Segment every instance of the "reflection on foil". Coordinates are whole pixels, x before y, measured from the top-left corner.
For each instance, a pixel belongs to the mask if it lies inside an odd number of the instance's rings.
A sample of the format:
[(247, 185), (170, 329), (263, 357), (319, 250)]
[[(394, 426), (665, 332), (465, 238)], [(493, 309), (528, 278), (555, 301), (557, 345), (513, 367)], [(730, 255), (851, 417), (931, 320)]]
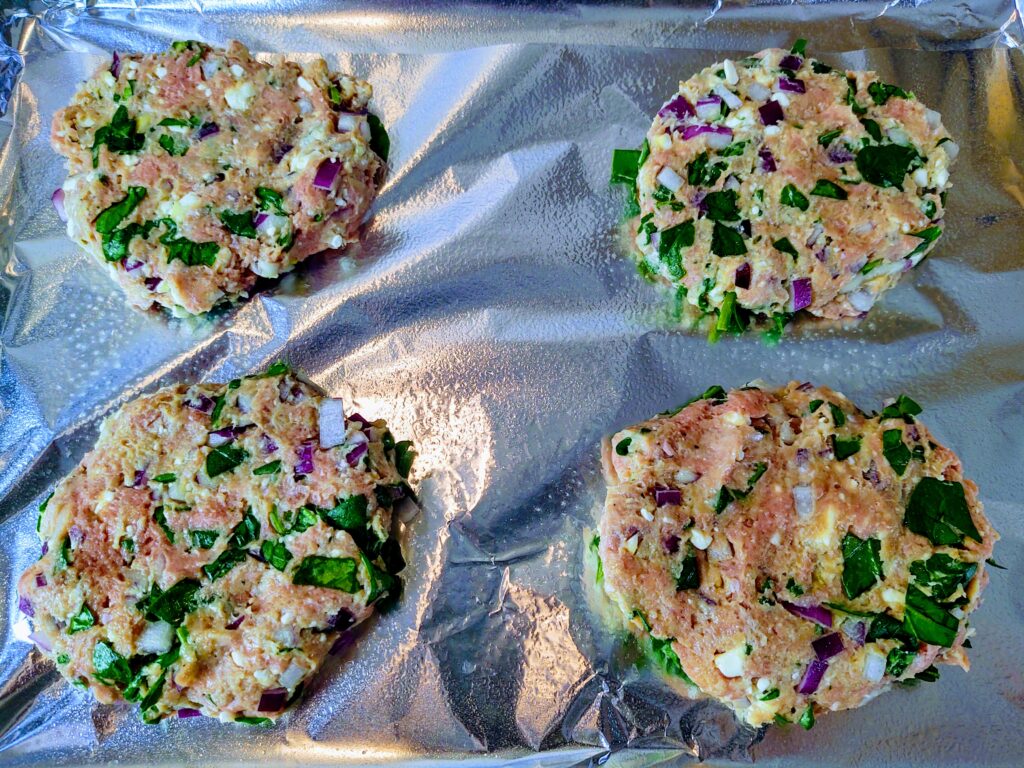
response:
[[(1024, 485), (1014, 467), (1024, 458), (1024, 330), (1016, 312), (1024, 286), (1019, 244), (1024, 218), (1021, 24), (1011, 1), (950, 2), (684, 3), (678, 8), (432, 6), (428, 11), (300, 1), (256, 17), (222, 3), (148, 2), (34, 3), (5, 15), (5, 34), (23, 58), (0, 49), (0, 234), (0, 575), (6, 621), (0, 623), (0, 761), (6, 766), (96, 764), (351, 764), (672, 765), (702, 759), (717, 764), (754, 758), (764, 765), (1000, 764), (1024, 750), (1024, 606), (1012, 580), (1024, 569)], [(713, 383), (736, 387), (752, 379), (813, 379), (866, 403), (903, 391), (921, 402), (940, 439), (958, 450), (1003, 538), (995, 557), (1011, 570), (994, 572), (979, 613), (970, 676), (951, 670), (932, 686), (886, 694), (860, 710), (822, 716), (814, 729), (751, 731), (717, 703), (685, 700), (636, 661), (588, 600), (583, 553), (604, 495), (597, 461), (602, 437), (687, 399)], [(284, 356), (328, 393), (389, 422), (396, 434), (415, 440), (423, 513), (406, 524), (407, 587), (395, 610), (370, 622), (349, 653), (324, 671), (305, 702), (273, 729), (244, 729), (198, 719), (145, 727), (129, 705), (101, 707), (70, 685), (26, 642), (12, 579), (36, 556), (35, 507), (94, 443), (99, 421), (127, 399), (177, 380), (229, 380)], [(885, 81), (905, 84), (938, 110), (962, 147), (941, 246), (854, 328), (797, 328), (775, 349), (753, 338), (727, 339), (714, 346), (679, 328), (666, 295), (638, 278), (617, 239), (622, 195), (607, 185), (610, 149), (634, 144), (677, 81), (720, 58), (789, 42), (807, 36), (830, 63), (876, 69)], [(52, 115), (112, 49), (154, 51), (181, 37), (220, 43), (234, 36), (267, 53), (323, 52), (331, 66), (368, 78), (393, 141), (390, 173), (359, 250), (317, 258), (243, 305), (191, 324), (127, 310), (119, 291), (66, 237), (48, 198), (65, 174), (46, 137)]]

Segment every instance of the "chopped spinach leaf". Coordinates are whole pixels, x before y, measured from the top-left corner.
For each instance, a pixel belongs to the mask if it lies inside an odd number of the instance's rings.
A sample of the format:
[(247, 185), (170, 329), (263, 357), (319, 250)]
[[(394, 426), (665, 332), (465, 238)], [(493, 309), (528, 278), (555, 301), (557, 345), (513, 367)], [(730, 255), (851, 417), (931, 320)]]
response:
[(253, 239), (257, 238), (258, 234), (255, 228), (253, 213), (250, 211), (235, 212), (228, 210), (222, 210), (218, 215), (219, 219), (230, 232), (240, 237)]
[(834, 426), (837, 428), (843, 427), (847, 421), (847, 417), (840, 407), (830, 402), (828, 403)]
[(885, 674), (894, 677), (900, 677), (912, 663), (916, 657), (916, 651), (899, 648), (893, 648), (887, 653)]
[(837, 460), (843, 460), (858, 453), (861, 447), (861, 437), (844, 438), (833, 434), (832, 440), (834, 453)]
[(862, 177), (870, 183), (884, 188), (893, 187), (902, 191), (904, 177), (921, 164), (921, 158), (913, 147), (891, 144), (863, 146), (856, 156), (856, 166)]
[(261, 527), (260, 523), (257, 517), (252, 513), (251, 509), (247, 509), (242, 519), (236, 527), (232, 530), (232, 534), (229, 540), (229, 546), (233, 548), (241, 549), (259, 538)]
[(615, 449), (617, 455), (624, 456), (628, 455), (629, 451), (629, 447), (631, 443), (632, 439), (628, 437), (621, 440), (616, 444)]
[(737, 194), (735, 190), (723, 190), (708, 193), (703, 200), (707, 210), (706, 217), (713, 221), (736, 221), (740, 219), (740, 212), (737, 202)]
[(351, 532), (365, 528), (367, 524), (368, 498), (361, 494), (347, 497), (339, 501), (333, 509), (321, 511), (321, 517), (325, 523), (335, 528)]
[(292, 554), (283, 543), (264, 540), (261, 546), (261, 553), (264, 559), (274, 568), (279, 571), (284, 571), (289, 561), (293, 558)]
[(196, 579), (184, 579), (177, 582), (164, 592), (154, 585), (150, 593), (139, 602), (138, 606), (151, 621), (162, 620), (174, 626), (180, 625), (186, 615), (196, 609), (199, 604), (198, 592), (202, 586)]
[(714, 322), (709, 329), (709, 338), (710, 342), (717, 342), (722, 332), (731, 332), (735, 334), (740, 334), (746, 329), (748, 322), (747, 315), (738, 304), (736, 293), (732, 290), (724, 293), (722, 305)]
[(952, 647), (959, 629), (959, 620), (934, 600), (926, 595), (912, 583), (907, 588), (903, 626), (906, 632), (920, 642), (945, 647)]
[(687, 180), (690, 186), (703, 186), (710, 187), (714, 185), (727, 167), (727, 163), (721, 162), (711, 163), (707, 151), (701, 153), (687, 165)]
[(912, 642), (910, 635), (905, 631), (902, 622), (888, 615), (889, 614), (853, 614), (869, 617), (873, 617), (865, 641), (869, 643), (884, 639), (895, 639), (906, 644)]
[(686, 273), (682, 265), (682, 255), (681, 250), (692, 246), (695, 238), (695, 224), (693, 220), (688, 220), (682, 223), (662, 231), (658, 249), (658, 255), (662, 262), (666, 264), (670, 274), (675, 279), (681, 279)]
[(1007, 570), (1007, 567), (1002, 565), (997, 562), (994, 558), (991, 557), (986, 559), (986, 563), (995, 568), (1002, 570)]
[(155, 522), (162, 530), (169, 541), (169, 542), (173, 544), (175, 540), (175, 535), (167, 520), (164, 506), (161, 505), (156, 507), (153, 514)]
[(601, 584), (603, 583), (603, 564), (599, 554), (600, 540), (600, 536), (595, 534), (592, 538), (589, 544), (589, 549), (594, 555), (596, 559), (595, 574), (595, 579), (596, 583)]
[(307, 556), (299, 564), (293, 574), (293, 583), (297, 585), (305, 585), (329, 588), (349, 593), (354, 593), (358, 591), (359, 587), (356, 576), (357, 565), (355, 560), (349, 557), (337, 558), (318, 556)]
[(807, 40), (802, 38), (798, 38), (791, 49), (791, 53), (798, 56), (805, 56), (806, 52)]
[(669, 675), (683, 679), (688, 685), (697, 686), (685, 672), (677, 655), (671, 645), (672, 640), (652, 637), (648, 638), (650, 643), (650, 655), (658, 666)]
[(921, 406), (912, 399), (902, 394), (898, 396), (895, 402), (885, 407), (881, 413), (881, 418), (906, 418), (918, 415), (922, 412)]
[(910, 233), (910, 235), (921, 239), (922, 241), (915, 249), (908, 254), (905, 258), (909, 258), (918, 254), (926, 250), (930, 244), (939, 238), (942, 234), (942, 228), (939, 226), (932, 226), (918, 232)]
[(400, 441), (395, 444), (395, 465), (399, 474), (403, 479), (407, 479), (411, 470), (414, 461), (417, 454), (411, 441)]
[(911, 493), (904, 516), (904, 524), (913, 532), (926, 537), (936, 546), (953, 546), (962, 544), (965, 535), (980, 543), (981, 536), (974, 524), (966, 501), (963, 486), (957, 481), (945, 481), (930, 477), (925, 477), (920, 480)]
[(99, 641), (94, 648), (93, 655), (93, 664), (95, 676), (100, 682), (109, 685), (126, 686), (131, 681), (132, 673), (127, 661), (105, 641)]
[(167, 133), (158, 137), (158, 143), (170, 156), (184, 156), (190, 147), (190, 142), (184, 137)]
[(733, 229), (715, 220), (713, 227), (711, 249), (714, 254), (721, 257), (747, 254), (747, 249), (740, 233)]
[(247, 716), (236, 716), (232, 722), (254, 726), (267, 726), (272, 725), (273, 721), (269, 718), (265, 717)]
[(367, 121), (370, 129), (371, 135), (369, 143), (371, 150), (380, 157), (382, 161), (387, 162), (390, 152), (390, 139), (386, 130), (381, 120), (374, 113), (367, 113)]
[(281, 460), (275, 460), (253, 469), (253, 474), (258, 476), (275, 474), (280, 470), (281, 464)]
[(214, 546), (219, 535), (219, 531), (213, 530), (190, 530), (189, 535), (192, 546), (198, 549), (209, 549)]
[(176, 481), (177, 477), (175, 473), (163, 473), (154, 477), (152, 481), (159, 483), (171, 483)]
[(877, 81), (868, 85), (867, 91), (872, 98), (875, 104), (880, 106), (885, 104), (892, 97), (907, 99), (912, 98), (912, 94), (894, 85)]
[(787, 582), (786, 588), (792, 595), (799, 596), (804, 594), (805, 589), (796, 582), (794, 578), (790, 577)]
[(147, 195), (147, 190), (140, 186), (130, 186), (125, 197), (105, 209), (95, 218), (94, 225), (97, 232), (104, 235), (112, 233), (135, 209)]
[(237, 446), (226, 444), (214, 448), (206, 457), (205, 464), (206, 474), (211, 479), (219, 475), (233, 470), (245, 461), (249, 455), (245, 449)]
[(691, 589), (698, 589), (700, 586), (700, 576), (699, 565), (696, 553), (691, 549), (682, 560), (679, 573), (676, 577), (676, 592)]
[(857, 101), (857, 86), (856, 79), (851, 77), (847, 77), (847, 85), (846, 102), (851, 108), (852, 112), (856, 115), (861, 115), (867, 112), (866, 107), (861, 106)]
[(903, 475), (911, 459), (911, 452), (902, 439), (902, 430), (896, 429), (884, 430), (882, 437), (883, 454), (894, 471), (899, 476)]
[(843, 128), (837, 128), (826, 132), (819, 135), (818, 140), (819, 145), (827, 147), (830, 144), (843, 133)]
[(68, 568), (72, 564), (70, 538), (65, 536), (55, 556), (55, 560), (53, 572), (58, 573)]
[(928, 559), (911, 563), (910, 572), (916, 584), (927, 589), (935, 600), (943, 601), (948, 599), (962, 586), (966, 592), (967, 585), (977, 572), (977, 564), (958, 560), (945, 553), (932, 554)]
[(225, 550), (212, 562), (203, 566), (202, 569), (204, 573), (211, 581), (215, 581), (229, 572), (237, 565), (243, 562), (246, 557), (246, 552), (241, 549), (230, 548)]
[(870, 589), (883, 578), (882, 563), (880, 556), (880, 540), (873, 538), (861, 539), (849, 531), (844, 537), (841, 544), (844, 566), (841, 580), (844, 593), (848, 599), (855, 599)]
[(83, 603), (79, 612), (70, 618), (68, 625), (68, 634), (74, 634), (78, 632), (83, 631), (95, 625), (95, 617), (87, 605)]
[(875, 259), (866, 262), (864, 266), (859, 270), (860, 274), (868, 274), (876, 268), (883, 263), (884, 259)]
[(819, 179), (811, 191), (811, 195), (825, 197), (842, 201), (848, 199), (848, 194), (845, 189), (830, 181), (822, 179)]
[(860, 121), (862, 125), (871, 138), (876, 142), (881, 143), (883, 139), (882, 135), (881, 128), (877, 121), (867, 118), (861, 117)]
[(260, 210), (272, 210), (276, 213), (282, 215), (288, 215), (284, 207), (284, 203), (283, 196), (275, 190), (270, 188), (261, 186), (256, 188), (255, 194), (259, 202), (258, 206)]
[(100, 148), (104, 143), (110, 151), (122, 154), (129, 154), (137, 152), (142, 149), (145, 139), (145, 135), (137, 131), (136, 119), (129, 116), (126, 106), (122, 105), (116, 109), (110, 123), (97, 129), (94, 135), (91, 151), (93, 168), (97, 168)]
[(771, 701), (778, 698), (780, 695), (780, 690), (777, 688), (773, 688), (766, 691), (763, 695), (759, 697), (759, 701), (765, 702), (767, 701)]
[(812, 729), (815, 723), (815, 719), (813, 709), (813, 704), (809, 704), (798, 720), (799, 725), (806, 730)]
[(802, 211), (807, 211), (809, 207), (809, 199), (799, 191), (795, 185), (791, 184), (787, 184), (783, 189), (780, 195), (780, 203), (783, 205), (797, 208)]
[(717, 154), (722, 157), (726, 157), (739, 156), (743, 154), (749, 141), (737, 141), (718, 151)]
[(791, 255), (795, 260), (799, 255), (796, 249), (792, 244), (789, 239), (784, 237), (773, 242), (773, 247), (782, 252)]
[(615, 184), (636, 184), (640, 162), (641, 150), (613, 149), (610, 183)]

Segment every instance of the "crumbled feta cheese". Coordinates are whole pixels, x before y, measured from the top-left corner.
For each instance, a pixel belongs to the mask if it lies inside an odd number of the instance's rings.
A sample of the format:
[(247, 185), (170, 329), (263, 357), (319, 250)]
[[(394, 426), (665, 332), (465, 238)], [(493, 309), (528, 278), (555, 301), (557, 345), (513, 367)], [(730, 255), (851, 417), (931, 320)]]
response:
[(297, 79), (297, 83), (304, 91), (308, 92), (312, 92), (314, 89), (312, 84), (303, 76), (299, 76)]
[(904, 604), (904, 593), (890, 587), (883, 590), (882, 597), (886, 603), (892, 606), (900, 606)]
[(231, 108), (238, 110), (244, 110), (248, 108), (252, 101), (255, 95), (255, 90), (253, 84), (249, 82), (243, 82), (238, 85), (226, 90), (224, 94), (225, 100)]
[(236, 64), (232, 64), (229, 69), (236, 78), (241, 78), (245, 75), (245, 71), (240, 65)]
[(732, 85), (736, 84), (738, 81), (738, 74), (735, 65), (731, 59), (727, 59), (723, 62), (723, 66), (726, 82)]
[(728, 678), (733, 678), (740, 677), (744, 672), (746, 656), (744, 645), (739, 645), (729, 651), (715, 655), (714, 662), (722, 675)]
[(157, 78), (161, 79), (165, 77), (167, 73), (167, 70), (163, 65), (156, 67), (154, 71)]
[(672, 138), (668, 133), (664, 133), (655, 137), (652, 143), (654, 144), (656, 149), (666, 150), (670, 149), (672, 145)]
[(710, 545), (712, 541), (712, 537), (699, 529), (693, 528), (690, 533), (690, 541), (698, 550), (706, 550)]
[(344, 242), (342, 236), (335, 234), (337, 235), (332, 236), (329, 242), (330, 247), (336, 249), (341, 247)]
[(764, 128), (764, 134), (767, 136), (771, 136), (778, 135), (781, 130), (780, 126), (776, 125), (769, 125)]
[(642, 508), (639, 513), (645, 520), (649, 521), (653, 521), (654, 517), (651, 511), (646, 508)]
[(623, 545), (623, 549), (631, 554), (635, 554), (638, 547), (639, 541), (639, 533), (636, 533), (628, 539), (626, 541)]

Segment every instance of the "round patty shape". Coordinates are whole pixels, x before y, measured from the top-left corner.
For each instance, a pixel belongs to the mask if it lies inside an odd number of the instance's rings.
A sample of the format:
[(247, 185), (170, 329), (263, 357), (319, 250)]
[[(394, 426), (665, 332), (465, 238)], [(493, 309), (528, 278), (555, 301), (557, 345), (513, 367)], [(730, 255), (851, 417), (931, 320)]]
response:
[(719, 330), (742, 330), (747, 312), (770, 317), (804, 310), (827, 319), (863, 315), (899, 277), (925, 257), (941, 233), (950, 164), (957, 151), (937, 115), (901, 88), (880, 82), (874, 73), (836, 70), (808, 57), (770, 48), (747, 59), (714, 64), (685, 82), (657, 115), (644, 143), (637, 180), (640, 214), (637, 238), (642, 270), (685, 290), (686, 300), (701, 311), (722, 313)]
[(178, 710), (181, 716), (197, 713), (244, 722), (277, 716), (298, 694), (346, 629), (371, 615), (375, 601), (398, 588), (394, 575), (403, 565), (397, 541), (389, 538), (392, 504), (404, 495), (411, 454), (408, 443), (395, 444), (384, 421), (368, 422), (356, 413), (345, 420), (338, 400), (327, 400), (278, 363), (265, 374), (218, 384), (168, 387), (127, 404), (103, 423), (96, 446), (43, 504), (38, 528), (44, 554), (20, 578), (21, 609), (34, 621), (34, 639), (69, 681), (94, 691), (99, 702), (110, 703), (120, 696), (140, 704), (142, 718), (151, 722)]
[(933, 663), (969, 666), (963, 643), (973, 632), (966, 621), (986, 583), (985, 562), (998, 536), (985, 519), (975, 485), (962, 477), (960, 462), (915, 419), (921, 407), (903, 396), (875, 416), (865, 415), (838, 392), (793, 383), (778, 392), (749, 387), (727, 393), (717, 386), (689, 405), (617, 433), (606, 450), (607, 501), (599, 535), (605, 590), (621, 608), (631, 629), (658, 642), (665, 656), (704, 693), (727, 704), (752, 726), (785, 719), (811, 726), (815, 712), (857, 707), (902, 678), (934, 679)]
[(220, 302), (247, 295), (259, 276), (271, 278), (286, 272), (312, 254), (358, 240), (358, 230), (374, 198), (382, 159), (372, 148), (386, 155), (386, 136), (377, 119), (365, 111), (373, 91), (367, 82), (330, 72), (322, 58), (305, 65), (285, 61), (269, 64), (255, 60), (243, 45), (233, 41), (225, 51), (190, 41), (175, 43), (166, 53), (115, 55), (113, 65), (104, 65), (54, 117), (51, 137), (54, 148), (66, 158), (69, 175), (61, 191), (69, 236), (98, 258), (138, 308), (162, 305), (178, 314), (204, 313)]

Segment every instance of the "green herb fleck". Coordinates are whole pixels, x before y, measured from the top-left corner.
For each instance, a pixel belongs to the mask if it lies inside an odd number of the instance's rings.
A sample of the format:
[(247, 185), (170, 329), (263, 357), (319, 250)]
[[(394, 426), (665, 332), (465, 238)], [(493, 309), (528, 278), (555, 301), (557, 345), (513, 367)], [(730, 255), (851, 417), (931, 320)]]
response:
[(219, 531), (213, 530), (190, 530), (189, 535), (192, 546), (198, 549), (209, 549), (214, 546), (219, 535)]
[(621, 456), (626, 456), (629, 452), (629, 447), (631, 443), (632, 439), (628, 437), (623, 439), (616, 444), (615, 449), (616, 453)]
[(274, 568), (279, 571), (284, 571), (288, 563), (293, 556), (283, 543), (264, 540), (261, 546), (261, 553), (264, 559)]
[(229, 210), (223, 210), (218, 215), (219, 219), (230, 232), (240, 237), (255, 239), (258, 235), (254, 225), (253, 214), (251, 211), (234, 212)]
[(390, 151), (390, 139), (386, 130), (382, 122), (377, 116), (372, 113), (367, 113), (367, 120), (371, 134), (369, 145), (371, 150), (380, 157), (382, 161), (387, 162)]
[(79, 612), (69, 619), (68, 628), (68, 634), (74, 634), (94, 626), (95, 622), (95, 617), (87, 605), (83, 603)]
[(799, 254), (788, 238), (783, 237), (773, 242), (773, 247), (782, 252), (790, 255), (795, 259), (797, 259)]
[(891, 97), (895, 97), (903, 99), (908, 99), (912, 98), (912, 94), (894, 85), (877, 81), (868, 85), (867, 91), (872, 98), (875, 104), (880, 106), (885, 104)]
[(281, 468), (281, 460), (275, 460), (253, 469), (253, 474), (258, 476), (276, 474)]
[(848, 199), (848, 194), (845, 189), (834, 183), (828, 180), (823, 179), (819, 179), (812, 190), (811, 195), (819, 196), (843, 201)]
[(819, 135), (818, 140), (819, 145), (827, 147), (830, 144), (843, 133), (843, 128), (837, 128), (826, 132)]
[(105, 641), (99, 641), (94, 648), (93, 655), (93, 664), (95, 676), (103, 684), (125, 686), (131, 681), (132, 675), (131, 670), (126, 660), (119, 654)]
[(271, 210), (280, 215), (288, 215), (284, 207), (284, 203), (283, 196), (275, 190), (267, 187), (256, 187), (255, 194), (259, 202), (258, 206), (260, 210)]
[(917, 415), (922, 412), (921, 406), (912, 399), (902, 394), (898, 396), (895, 402), (885, 407), (882, 412), (880, 418), (902, 418), (906, 419)]
[(858, 453), (861, 447), (861, 437), (844, 438), (834, 434), (832, 442), (836, 460), (843, 460)]
[(241, 549), (229, 548), (224, 551), (212, 562), (203, 566), (202, 569), (204, 573), (211, 581), (215, 581), (229, 572), (237, 565), (244, 561), (246, 557), (246, 552)]
[(154, 510), (154, 520), (163, 531), (169, 542), (173, 544), (175, 540), (175, 535), (167, 520), (164, 506), (156, 506)]

